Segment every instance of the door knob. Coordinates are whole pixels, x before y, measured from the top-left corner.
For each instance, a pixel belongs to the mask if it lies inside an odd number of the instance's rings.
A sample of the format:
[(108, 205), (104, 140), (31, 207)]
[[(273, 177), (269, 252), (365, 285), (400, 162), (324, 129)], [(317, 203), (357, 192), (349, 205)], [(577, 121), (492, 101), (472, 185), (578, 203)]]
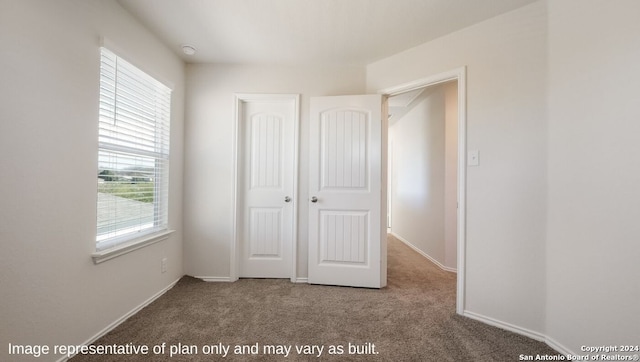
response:
[(312, 198), (311, 196), (311, 201), (312, 203), (316, 203), (318, 201), (317, 197), (313, 196)]
[(290, 203), (291, 199), (289, 196), (285, 196), (284, 201), (288, 203), (289, 201)]

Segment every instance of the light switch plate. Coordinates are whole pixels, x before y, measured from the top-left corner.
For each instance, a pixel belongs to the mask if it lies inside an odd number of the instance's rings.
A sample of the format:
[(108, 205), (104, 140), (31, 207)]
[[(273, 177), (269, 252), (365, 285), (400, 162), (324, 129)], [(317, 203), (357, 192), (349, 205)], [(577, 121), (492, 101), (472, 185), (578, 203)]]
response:
[(468, 156), (467, 161), (468, 166), (479, 166), (479, 151), (477, 150), (471, 150), (468, 152)]

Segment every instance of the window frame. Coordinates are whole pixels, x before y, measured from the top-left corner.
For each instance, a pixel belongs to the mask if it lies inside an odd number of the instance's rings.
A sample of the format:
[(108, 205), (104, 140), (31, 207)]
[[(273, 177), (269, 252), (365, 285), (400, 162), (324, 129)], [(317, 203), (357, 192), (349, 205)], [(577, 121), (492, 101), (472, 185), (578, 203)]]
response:
[[(133, 161), (147, 162), (146, 169), (152, 169), (153, 185), (153, 220), (142, 221), (143, 211), (138, 211), (138, 222), (132, 227), (119, 225), (115, 206), (107, 206), (99, 200), (100, 189), (96, 189), (96, 208), (98, 217), (102, 209), (109, 210), (108, 224), (97, 217), (95, 245), (96, 250), (92, 255), (95, 264), (99, 263), (166, 239), (175, 231), (169, 228), (169, 195), (170, 133), (172, 88), (126, 60), (108, 47), (100, 46), (100, 90), (99, 94), (97, 175), (103, 170), (122, 170)], [(144, 122), (140, 119), (125, 120), (123, 115), (125, 106), (120, 105), (140, 95), (153, 98), (160, 106), (156, 104), (151, 118), (145, 120), (145, 126), (150, 126), (146, 133), (133, 135), (133, 131), (125, 130), (123, 125), (140, 126)], [(132, 76), (131, 81), (149, 86), (152, 91), (142, 89), (139, 94), (127, 87), (131, 84), (121, 80), (123, 85), (119, 85), (118, 78)], [(134, 104), (134, 110), (138, 110), (141, 104)], [(110, 229), (106, 233), (101, 228)], [(162, 108), (158, 114), (158, 107)], [(115, 193), (118, 197), (123, 196)]]

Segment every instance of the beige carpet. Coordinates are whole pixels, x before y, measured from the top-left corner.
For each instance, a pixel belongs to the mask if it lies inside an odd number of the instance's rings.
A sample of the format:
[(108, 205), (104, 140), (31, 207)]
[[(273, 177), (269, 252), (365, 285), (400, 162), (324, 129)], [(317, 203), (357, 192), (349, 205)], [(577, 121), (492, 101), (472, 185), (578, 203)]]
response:
[[(346, 361), (354, 360), (405, 361), (517, 361), (520, 355), (558, 354), (544, 344), (455, 314), (455, 274), (443, 271), (394, 238), (389, 237), (388, 268), (388, 287), (381, 290), (296, 284), (286, 280), (242, 279), (234, 283), (210, 283), (187, 277), (182, 278), (174, 288), (96, 342), (96, 345), (144, 345), (149, 347), (148, 355), (78, 355), (71, 361), (129, 361), (150, 360), (157, 361), (274, 360), (311, 361), (320, 359)], [(236, 346), (243, 346), (245, 354), (234, 354)], [(304, 345), (317, 347), (313, 350), (295, 350)], [(225, 358), (221, 347), (230, 347)], [(171, 350), (182, 353), (170, 357)], [(274, 354), (288, 352), (288, 356)], [(164, 341), (165, 350), (159, 349)]]

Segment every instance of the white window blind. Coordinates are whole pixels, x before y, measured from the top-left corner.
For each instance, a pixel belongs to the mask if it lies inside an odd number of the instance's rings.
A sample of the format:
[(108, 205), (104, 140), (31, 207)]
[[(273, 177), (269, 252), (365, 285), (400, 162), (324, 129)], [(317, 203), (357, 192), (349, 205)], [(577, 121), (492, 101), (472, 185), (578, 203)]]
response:
[(170, 112), (171, 90), (164, 85), (105, 48), (101, 48), (98, 154), (97, 232), (96, 247), (98, 251), (106, 249), (144, 235), (167, 229)]

